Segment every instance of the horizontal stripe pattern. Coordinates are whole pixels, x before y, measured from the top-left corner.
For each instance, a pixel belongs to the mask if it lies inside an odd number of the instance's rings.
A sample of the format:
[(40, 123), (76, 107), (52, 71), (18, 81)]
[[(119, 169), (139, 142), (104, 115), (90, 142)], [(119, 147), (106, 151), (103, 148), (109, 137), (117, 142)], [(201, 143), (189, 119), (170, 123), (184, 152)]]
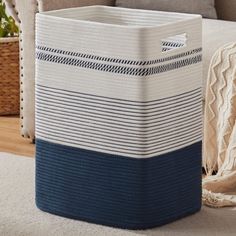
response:
[(165, 64), (158, 66), (146, 68), (141, 67), (139, 68), (131, 67), (116, 65), (107, 64), (79, 59), (73, 57), (69, 57), (51, 54), (39, 51), (39, 53), (36, 49), (36, 59), (38, 60), (56, 63), (73, 66), (100, 71), (112, 73), (119, 74), (134, 76), (148, 76), (162, 73), (177, 69), (194, 64), (198, 63), (202, 61), (202, 55), (197, 55), (193, 57), (189, 58), (182, 59), (171, 63)]
[(137, 158), (150, 157), (160, 155), (192, 144), (201, 140), (201, 99), (201, 89), (199, 88), (174, 96), (147, 102), (140, 102), (117, 99), (58, 89), (47, 87), (36, 84), (36, 133), (37, 137), (45, 140), (50, 140), (54, 142), (101, 152)]
[(195, 144), (161, 156), (144, 159), (136, 159), (75, 148), (44, 141), (40, 139), (36, 139), (36, 204), (41, 210), (62, 216), (116, 227), (134, 229), (144, 229), (157, 226), (168, 223), (172, 221), (196, 212), (201, 208), (201, 141)]
[[(128, 65), (143, 66), (147, 66), (169, 61), (183, 57), (195, 54), (202, 52), (202, 48), (199, 48), (195, 49), (185, 52), (171, 56), (166, 57), (153, 60), (140, 61), (134, 60), (121, 59), (105, 57), (89, 54), (82, 53), (65, 50), (59, 49), (38, 45), (36, 45), (36, 49), (38, 52), (42, 51), (52, 53), (61, 54), (65, 55), (70, 56), (87, 59), (111, 63), (115, 63)], [(171, 46), (167, 43), (164, 43), (163, 46)], [(172, 48), (174, 47), (173, 45)]]

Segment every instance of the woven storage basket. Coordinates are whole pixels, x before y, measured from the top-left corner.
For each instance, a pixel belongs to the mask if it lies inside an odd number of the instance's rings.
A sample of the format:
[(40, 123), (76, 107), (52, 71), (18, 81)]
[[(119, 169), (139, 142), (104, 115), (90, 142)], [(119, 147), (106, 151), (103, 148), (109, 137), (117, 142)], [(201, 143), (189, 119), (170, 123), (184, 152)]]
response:
[(8, 115), (19, 114), (19, 77), (19, 42), (17, 37), (13, 38), (0, 38), (0, 115)]
[(56, 11), (38, 14), (36, 22), (36, 144), (36, 204), (42, 210), (63, 216), (117, 227), (133, 229), (143, 229), (164, 224), (198, 211), (201, 207), (201, 16), (193, 15), (94, 6)]

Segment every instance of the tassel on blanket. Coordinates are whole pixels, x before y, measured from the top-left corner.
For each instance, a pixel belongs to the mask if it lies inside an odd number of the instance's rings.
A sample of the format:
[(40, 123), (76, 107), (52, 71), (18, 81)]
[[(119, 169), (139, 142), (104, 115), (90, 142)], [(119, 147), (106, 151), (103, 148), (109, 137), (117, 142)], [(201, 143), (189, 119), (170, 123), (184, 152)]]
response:
[(205, 189), (203, 189), (202, 196), (202, 201), (204, 205), (215, 208), (225, 207), (236, 206), (236, 196), (234, 195), (227, 195), (219, 193), (214, 193)]

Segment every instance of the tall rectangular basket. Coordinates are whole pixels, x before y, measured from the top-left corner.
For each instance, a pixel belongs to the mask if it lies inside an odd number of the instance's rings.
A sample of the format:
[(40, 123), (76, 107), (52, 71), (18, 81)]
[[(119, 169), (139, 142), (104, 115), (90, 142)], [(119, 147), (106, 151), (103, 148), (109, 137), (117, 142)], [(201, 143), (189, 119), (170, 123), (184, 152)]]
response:
[(201, 40), (201, 16), (194, 15), (96, 6), (53, 11), (37, 14), (36, 27), (36, 188), (36, 204), (41, 210), (62, 216), (116, 227), (134, 229), (144, 229), (164, 224), (199, 211), (201, 207), (201, 109), (201, 61), (202, 57)]

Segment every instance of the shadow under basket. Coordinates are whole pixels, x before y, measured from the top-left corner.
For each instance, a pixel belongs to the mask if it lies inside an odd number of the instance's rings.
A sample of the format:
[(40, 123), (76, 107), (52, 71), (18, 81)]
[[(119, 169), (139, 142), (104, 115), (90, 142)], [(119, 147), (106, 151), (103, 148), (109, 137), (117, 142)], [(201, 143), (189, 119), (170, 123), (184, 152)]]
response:
[(12, 115), (19, 114), (20, 98), (19, 100), (20, 95), (19, 74), (19, 41), (17, 36), (13, 38), (0, 38), (0, 115)]

